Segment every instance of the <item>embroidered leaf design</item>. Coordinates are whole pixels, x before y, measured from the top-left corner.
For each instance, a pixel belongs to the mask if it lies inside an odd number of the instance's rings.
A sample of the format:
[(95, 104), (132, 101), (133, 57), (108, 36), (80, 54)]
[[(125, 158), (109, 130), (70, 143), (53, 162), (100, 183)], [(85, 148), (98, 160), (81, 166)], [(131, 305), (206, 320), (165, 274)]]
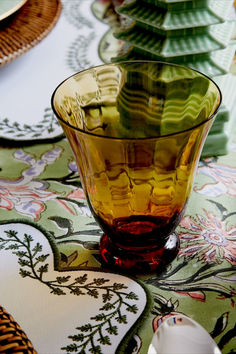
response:
[(101, 313), (93, 317), (90, 318), (93, 319), (96, 321), (101, 321), (105, 319), (106, 319), (106, 315), (103, 313)]
[(48, 271), (48, 264), (47, 264), (40, 266), (38, 270), (38, 271), (40, 274), (45, 273)]
[[(96, 347), (92, 347), (90, 350), (91, 353), (94, 354), (102, 354), (102, 352), (100, 346), (94, 346)], [(84, 353), (86, 352), (81, 352)]]
[(103, 336), (105, 337), (100, 337), (98, 340), (101, 344), (106, 345), (111, 345), (111, 344), (110, 340), (108, 336)]
[(127, 299), (134, 300), (138, 300), (138, 296), (133, 292), (131, 292), (127, 294), (126, 297)]
[(84, 12), (81, 8), (83, 1), (75, 2), (77, 1), (65, 1), (63, 4), (64, 9), (63, 13), (64, 15), (67, 19), (70, 24), (75, 26), (78, 30), (84, 27), (90, 28), (94, 28), (93, 22), (89, 20), (85, 15), (84, 17)]
[(42, 244), (41, 246), (38, 242), (36, 245), (32, 250), (33, 252), (38, 253), (42, 251)]
[(88, 52), (89, 47), (95, 38), (95, 34), (96, 33), (92, 32), (87, 36), (81, 35), (72, 43), (68, 52), (68, 56), (67, 61), (69, 68), (73, 71), (78, 71), (84, 69), (89, 66), (91, 66), (91, 63), (87, 54)]
[(53, 288), (52, 287), (51, 293), (57, 295), (66, 295), (66, 294), (61, 288), (57, 287)]
[(62, 284), (68, 282), (71, 277), (69, 276), (63, 276), (59, 277), (56, 277), (57, 282), (60, 284)]
[(87, 280), (87, 274), (83, 274), (85, 275), (75, 278), (75, 282), (80, 284), (84, 284)]
[(40, 266), (36, 273), (36, 271), (34, 271), (36, 275), (38, 272), (39, 274), (39, 279), (42, 280), (43, 276), (43, 274), (48, 272), (48, 264), (43, 264), (45, 265)]
[[(27, 234), (24, 234), (24, 238), (23, 242), (28, 244), (29, 245), (33, 240), (32, 236)], [(36, 246), (37, 248), (37, 245)]]
[(6, 233), (7, 234), (9, 238), (15, 238), (17, 234), (18, 233), (14, 230), (7, 230)]
[(101, 306), (100, 310), (108, 311), (114, 309), (115, 307), (115, 305), (111, 303), (106, 303), (102, 308)]
[(122, 323), (126, 324), (127, 322), (127, 316), (125, 315), (121, 315), (115, 318), (116, 319), (118, 323)]
[(78, 287), (74, 287), (70, 290), (70, 294), (71, 293), (75, 295), (85, 295), (85, 293)]
[(35, 258), (37, 262), (45, 262), (45, 261), (49, 256), (49, 254), (44, 254), (46, 255), (41, 255)]
[(16, 251), (18, 252), (13, 252), (17, 257), (21, 258), (27, 256), (27, 252), (23, 251)]
[(20, 267), (19, 274), (24, 278), (31, 275), (32, 274), (28, 271), (24, 270), (21, 268)]
[(91, 324), (87, 324), (85, 325), (84, 325), (80, 327), (79, 326), (80, 331), (85, 332), (92, 331), (92, 327)]
[(73, 340), (74, 341), (82, 342), (84, 339), (84, 334), (82, 333), (74, 335), (67, 337)]
[(9, 245), (6, 249), (8, 250), (12, 250), (19, 249), (19, 245), (17, 244), (13, 244)]
[(127, 288), (128, 287), (123, 284), (119, 283), (114, 283), (113, 287), (114, 289), (114, 290), (118, 291), (116, 290), (127, 289)]
[(106, 330), (109, 334), (114, 335), (118, 335), (118, 330), (117, 326), (108, 326), (110, 327), (106, 328)]
[(96, 278), (98, 279), (93, 279), (95, 285), (100, 286), (104, 284), (110, 280), (102, 278)]
[(136, 312), (137, 314), (138, 309), (136, 305), (131, 305), (133, 306), (128, 306), (126, 309), (126, 310), (135, 314)]
[(95, 289), (89, 289), (87, 292), (87, 294), (95, 298), (98, 298), (99, 294), (97, 290)]
[(113, 296), (113, 293), (109, 292), (106, 293), (102, 295), (103, 301), (104, 303), (111, 300)]
[[(68, 347), (63, 347), (60, 349), (65, 350), (68, 352), (77, 352), (78, 348), (78, 346), (74, 343), (67, 346)], [(80, 352), (81, 354), (83, 353), (81, 352)]]
[[(46, 261), (50, 254), (43, 254), (43, 246), (38, 242), (34, 244), (32, 235), (24, 234), (22, 240), (14, 230), (5, 231), (6, 237), (0, 237), (0, 245), (4, 250), (9, 250), (17, 256), (20, 266), (19, 273), (23, 278), (28, 277), (39, 281), (49, 288), (51, 294), (59, 296), (69, 293), (78, 296), (88, 295), (96, 299), (100, 297), (104, 305), (100, 307), (98, 313), (90, 318), (91, 322), (76, 328), (78, 333), (67, 337), (77, 343), (73, 343), (61, 349), (67, 352), (92, 353), (102, 353), (101, 346), (111, 345), (111, 340), (110, 336), (118, 335), (118, 327), (112, 321), (116, 321), (121, 324), (127, 324), (127, 318), (125, 311), (132, 313), (137, 313), (137, 308), (136, 304), (128, 303), (127, 299), (131, 301), (136, 301), (140, 298), (133, 292), (125, 292), (126, 286), (122, 283), (115, 282), (110, 284), (110, 280), (103, 277), (97, 277), (89, 280), (87, 272), (72, 279), (72, 276), (66, 275), (58, 276), (53, 280), (45, 280), (44, 277), (49, 269), (49, 265)], [(95, 340), (99, 344), (96, 346)]]
[(58, 130), (59, 124), (53, 113), (51, 108), (46, 108), (45, 111), (43, 119), (39, 122), (40, 123), (30, 125), (28, 124), (22, 124), (22, 125), (17, 122), (12, 122), (12, 123), (6, 118), (1, 121), (0, 122), (0, 129), (2, 132), (2, 134), (9, 134), (14, 138), (18, 138), (27, 136), (33, 138), (42, 137), (42, 136), (45, 132), (52, 133), (54, 132), (57, 127)]
[(18, 260), (18, 264), (23, 267), (25, 266), (29, 266), (30, 268), (30, 262), (24, 259), (19, 258)]

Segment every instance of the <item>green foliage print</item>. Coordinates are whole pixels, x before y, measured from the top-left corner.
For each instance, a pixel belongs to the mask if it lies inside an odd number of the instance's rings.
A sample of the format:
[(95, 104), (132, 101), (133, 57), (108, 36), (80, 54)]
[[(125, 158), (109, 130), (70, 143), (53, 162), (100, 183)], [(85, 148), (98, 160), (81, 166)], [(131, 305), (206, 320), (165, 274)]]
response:
[(61, 349), (67, 352), (77, 352), (84, 353), (88, 351), (92, 353), (102, 353), (101, 345), (111, 345), (112, 337), (118, 335), (118, 324), (127, 324), (127, 313), (137, 314), (138, 308), (134, 301), (139, 301), (139, 297), (132, 291), (127, 291), (127, 286), (122, 283), (115, 282), (111, 283), (109, 279), (101, 277), (94, 278), (90, 281), (87, 272), (73, 278), (69, 275), (62, 275), (50, 280), (44, 279), (49, 270), (48, 255), (43, 253), (43, 247), (38, 241), (35, 245), (33, 237), (29, 234), (25, 233), (22, 239), (19, 236), (17, 231), (13, 230), (5, 230), (3, 237), (0, 237), (0, 250), (10, 251), (18, 257), (19, 273), (23, 278), (29, 277), (38, 281), (49, 288), (51, 293), (59, 296), (69, 294), (80, 296), (86, 295), (96, 299), (100, 298), (103, 304), (99, 309), (99, 313), (91, 317), (88, 323), (76, 328), (77, 333), (68, 337), (73, 343), (66, 346)]
[(24, 139), (25, 135), (26, 135), (32, 138), (38, 138), (42, 137), (42, 134), (46, 132), (49, 134), (56, 132), (54, 131), (59, 129), (59, 123), (53, 114), (51, 108), (47, 107), (44, 112), (44, 118), (36, 124), (27, 125), (29, 124), (21, 124), (17, 122), (10, 122), (9, 118), (4, 118), (0, 123), (0, 132), (2, 136), (7, 135), (13, 138)]

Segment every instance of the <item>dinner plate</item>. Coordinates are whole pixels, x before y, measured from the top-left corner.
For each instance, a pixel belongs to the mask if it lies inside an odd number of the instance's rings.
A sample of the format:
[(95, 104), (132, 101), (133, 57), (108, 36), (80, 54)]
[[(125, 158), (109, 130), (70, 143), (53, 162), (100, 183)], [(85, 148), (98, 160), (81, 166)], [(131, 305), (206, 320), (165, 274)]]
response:
[[(98, 43), (109, 27), (95, 18), (90, 9), (93, 0), (63, 0), (62, 15), (58, 16), (60, 0), (40, 0), (28, 0), (24, 7), (16, 14), (11, 22), (11, 28), (7, 25), (7, 30), (1, 32), (0, 39), (0, 48), (2, 42), (6, 43), (6, 35), (11, 44), (11, 38), (17, 39), (12, 46), (8, 45), (4, 47), (7, 53), (0, 52), (0, 143), (2, 139), (14, 142), (35, 142), (59, 139), (64, 136), (61, 126), (51, 110), (51, 96), (57, 85), (67, 77), (76, 72), (95, 65), (101, 64), (98, 51)], [(18, 35), (24, 30), (25, 37)], [(44, 27), (45, 30), (39, 33), (39, 29)], [(1, 54), (5, 63), (1, 64)], [(24, 47), (22, 47), (22, 43), (25, 38)], [(14, 49), (18, 43), (18, 50)]]
[[(9, 17), (3, 21), (0, 21), (0, 67), (14, 60), (32, 48), (48, 35), (55, 25), (59, 17), (61, 10), (61, 4), (60, 0), (41, 0), (40, 2), (37, 0), (21, 0), (24, 4), (14, 15)], [(11, 3), (13, 4), (20, 0), (0, 0), (0, 9), (1, 7), (2, 1)]]
[(25, 4), (27, 0), (1, 0), (0, 5), (0, 21), (6, 18), (17, 11), (18, 10)]

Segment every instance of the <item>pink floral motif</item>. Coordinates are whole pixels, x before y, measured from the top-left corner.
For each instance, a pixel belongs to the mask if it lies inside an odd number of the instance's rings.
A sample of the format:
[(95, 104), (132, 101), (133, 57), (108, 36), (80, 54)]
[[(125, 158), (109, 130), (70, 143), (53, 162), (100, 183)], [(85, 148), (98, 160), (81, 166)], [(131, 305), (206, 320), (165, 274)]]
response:
[(191, 297), (193, 299), (201, 302), (205, 302), (205, 296), (204, 292), (200, 291), (193, 291), (185, 292), (175, 291), (178, 293), (182, 295)]
[(67, 197), (67, 198), (72, 199), (80, 199), (85, 200), (85, 195), (82, 189), (80, 188), (79, 188), (75, 190), (70, 193)]
[[(82, 188), (76, 188), (76, 189), (69, 193), (66, 198), (68, 200), (63, 199), (63, 200), (58, 199), (58, 201), (64, 208), (68, 212), (69, 212), (73, 215), (77, 215), (77, 211), (80, 215), (87, 217), (85, 216), (91, 217), (91, 212), (89, 208), (86, 203), (86, 198)], [(73, 205), (76, 209), (76, 211), (72, 209), (70, 205)]]
[(207, 165), (200, 166), (198, 169), (198, 173), (205, 175), (211, 178), (213, 181), (212, 183), (208, 183), (200, 188), (195, 187), (194, 190), (199, 193), (205, 195), (209, 197), (217, 197), (226, 194), (236, 197), (236, 168), (223, 165), (214, 162), (214, 161), (210, 162), (210, 160), (206, 159)]
[[(181, 242), (180, 256), (198, 257), (201, 260), (208, 262), (214, 261), (215, 262), (220, 262), (224, 258), (232, 264), (236, 264), (236, 226), (230, 226), (204, 209), (205, 217), (196, 214), (196, 218), (186, 215), (182, 220), (180, 224), (181, 228), (179, 234)], [(182, 230), (183, 227), (185, 231)]]
[(23, 150), (17, 150), (14, 155), (15, 159), (27, 163), (30, 167), (24, 171), (21, 176), (16, 179), (12, 180), (5, 178), (0, 178), (0, 209), (12, 210), (15, 209), (19, 214), (31, 217), (32, 218), (37, 221), (44, 210), (46, 201), (55, 198), (55, 193), (47, 190), (48, 185), (45, 181), (34, 179), (37, 177), (43, 172), (46, 166), (53, 163), (61, 154), (61, 149), (55, 148), (41, 156), (41, 160), (37, 160), (30, 155), (23, 152)]

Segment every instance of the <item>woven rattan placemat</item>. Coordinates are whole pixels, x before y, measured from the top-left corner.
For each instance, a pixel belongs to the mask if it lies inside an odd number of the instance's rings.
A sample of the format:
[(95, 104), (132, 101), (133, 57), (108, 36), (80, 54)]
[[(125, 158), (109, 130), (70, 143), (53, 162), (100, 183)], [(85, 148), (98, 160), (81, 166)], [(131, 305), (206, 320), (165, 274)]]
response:
[(0, 305), (0, 353), (30, 353), (35, 354), (37, 353), (34, 349), (31, 342), (25, 333), (11, 315)]
[(39, 42), (49, 33), (56, 23), (60, 14), (62, 6), (60, 0), (28, 0), (22, 8), (14, 14), (6, 19), (0, 22), (0, 66), (5, 64), (13, 60), (27, 51), (37, 44)]

